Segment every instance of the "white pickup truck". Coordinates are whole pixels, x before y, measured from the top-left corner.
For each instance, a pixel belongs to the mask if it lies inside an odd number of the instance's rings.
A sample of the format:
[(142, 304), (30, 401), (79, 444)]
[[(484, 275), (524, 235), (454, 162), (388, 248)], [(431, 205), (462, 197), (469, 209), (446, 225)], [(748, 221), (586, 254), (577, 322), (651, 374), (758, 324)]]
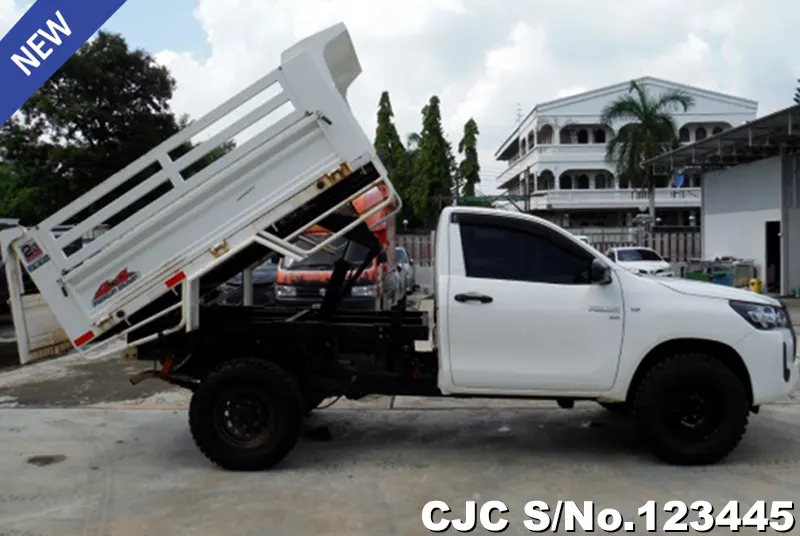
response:
[[(337, 25), (306, 39), (284, 53), (281, 67), (34, 228), (0, 231), (15, 323), (24, 336), (25, 310), (20, 298), (20, 269), (26, 270), (75, 346), (81, 350), (116, 339), (138, 348), (138, 358), (160, 364), (130, 379), (134, 384), (151, 377), (192, 390), (188, 421), (197, 446), (214, 463), (231, 470), (267, 469), (282, 460), (295, 446), (304, 416), (326, 398), (336, 396), (358, 399), (371, 394), (453, 397), (503, 397), (551, 399), (568, 408), (576, 400), (593, 400), (616, 412), (631, 412), (656, 456), (673, 464), (706, 464), (721, 460), (735, 448), (744, 434), (748, 418), (761, 404), (778, 401), (797, 387), (800, 374), (795, 335), (785, 307), (778, 301), (755, 293), (704, 283), (641, 276), (621, 268), (565, 230), (531, 215), (467, 207), (447, 208), (441, 213), (435, 237), (435, 314), (410, 310), (348, 312), (337, 307), (382, 247), (365, 221), (388, 206), (393, 215), (402, 206), (374, 150), (347, 106), (346, 91), (361, 69), (344, 25)], [(320, 308), (304, 310), (203, 304), (202, 295), (235, 274), (276, 255), (302, 259), (346, 237)], [(188, 180), (180, 171), (283, 102), (292, 102), (295, 111)], [(284, 91), (174, 162), (170, 151), (274, 82)], [(155, 163), (161, 170), (57, 238), (51, 230)], [(170, 191), (119, 220), (97, 239), (69, 256), (63, 248), (89, 228), (136, 204), (142, 196), (165, 183)], [(385, 194), (372, 210), (355, 210), (352, 201), (375, 187)], [(314, 224), (330, 230), (330, 238), (310, 247), (298, 241)], [(428, 340), (433, 329), (433, 349), (419, 352), (414, 343)]]

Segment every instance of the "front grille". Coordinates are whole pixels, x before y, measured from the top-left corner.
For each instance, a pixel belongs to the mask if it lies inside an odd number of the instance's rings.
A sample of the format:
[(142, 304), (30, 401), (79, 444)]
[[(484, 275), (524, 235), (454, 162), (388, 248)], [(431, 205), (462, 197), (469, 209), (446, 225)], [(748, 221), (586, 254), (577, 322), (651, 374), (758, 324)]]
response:
[(311, 285), (305, 284), (296, 286), (296, 296), (299, 298), (315, 299), (319, 298), (320, 300), (323, 296), (323, 293), (321, 291), (326, 287), (323, 285)]

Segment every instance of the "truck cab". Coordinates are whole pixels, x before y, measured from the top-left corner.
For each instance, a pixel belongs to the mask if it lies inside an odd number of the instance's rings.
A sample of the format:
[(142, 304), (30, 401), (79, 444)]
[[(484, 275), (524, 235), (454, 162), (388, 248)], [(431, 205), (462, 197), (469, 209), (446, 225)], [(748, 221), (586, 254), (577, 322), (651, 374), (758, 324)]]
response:
[(622, 402), (629, 398), (629, 389), (642, 365), (662, 353), (716, 353), (742, 375), (754, 406), (785, 395), (797, 385), (800, 363), (795, 357), (795, 334), (780, 301), (744, 290), (686, 280), (645, 277), (622, 268), (559, 227), (533, 216), (475, 208), (445, 209), (438, 223), (435, 267), (440, 369), (438, 377), (441, 390), (447, 394), (476, 393), (580, 398), (591, 397)]

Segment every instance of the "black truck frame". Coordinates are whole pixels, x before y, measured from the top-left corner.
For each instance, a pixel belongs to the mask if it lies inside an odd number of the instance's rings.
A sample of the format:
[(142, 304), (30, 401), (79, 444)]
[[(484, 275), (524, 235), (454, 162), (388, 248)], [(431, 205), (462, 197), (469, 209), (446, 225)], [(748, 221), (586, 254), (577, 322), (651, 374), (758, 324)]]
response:
[[(152, 377), (193, 391), (189, 411), (190, 430), (197, 445), (210, 460), (229, 470), (261, 470), (273, 466), (290, 452), (298, 439), (303, 418), (329, 396), (356, 399), (373, 394), (438, 396), (437, 378), (438, 364), (436, 351), (417, 352), (414, 342), (429, 340), (428, 313), (407, 308), (405, 300), (395, 310), (358, 312), (340, 309), (341, 301), (364, 270), (381, 252), (381, 244), (363, 223), (346, 234), (349, 242), (336, 264), (322, 301), (317, 307), (303, 309), (209, 304), (200, 307), (200, 330), (167, 334), (139, 347), (139, 360), (153, 361), (153, 368), (130, 378), (133, 385)], [(209, 292), (233, 270), (271, 254), (264, 250), (245, 254), (224, 273), (201, 283), (201, 292)], [(335, 231), (353, 221), (351, 215), (337, 214), (322, 221), (322, 226)], [(131, 335), (134, 340), (152, 331)], [(161, 329), (168, 326), (171, 321), (166, 317)], [(351, 181), (350, 189), (358, 187), (358, 181)]]

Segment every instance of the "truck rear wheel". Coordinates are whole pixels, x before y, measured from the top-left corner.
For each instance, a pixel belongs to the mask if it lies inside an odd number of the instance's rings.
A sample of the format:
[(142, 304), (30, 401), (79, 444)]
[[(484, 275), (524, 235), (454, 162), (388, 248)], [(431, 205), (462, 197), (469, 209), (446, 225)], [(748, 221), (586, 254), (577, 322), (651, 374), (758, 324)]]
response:
[(732, 370), (719, 360), (709, 355), (698, 353), (676, 354), (656, 364), (646, 375), (638, 387), (634, 399), (634, 410), (639, 428), (654, 454), (664, 462), (679, 465), (713, 464), (727, 457), (737, 446), (745, 433), (749, 414), (749, 402), (746, 388)]
[(192, 397), (189, 410), (189, 425), (195, 443), (207, 458), (224, 469), (242, 471), (267, 470), (282, 460), (295, 446), (299, 436), (305, 405), (298, 383), (291, 374), (272, 362), (255, 359), (240, 359), (223, 364), (214, 371), (199, 386)]

